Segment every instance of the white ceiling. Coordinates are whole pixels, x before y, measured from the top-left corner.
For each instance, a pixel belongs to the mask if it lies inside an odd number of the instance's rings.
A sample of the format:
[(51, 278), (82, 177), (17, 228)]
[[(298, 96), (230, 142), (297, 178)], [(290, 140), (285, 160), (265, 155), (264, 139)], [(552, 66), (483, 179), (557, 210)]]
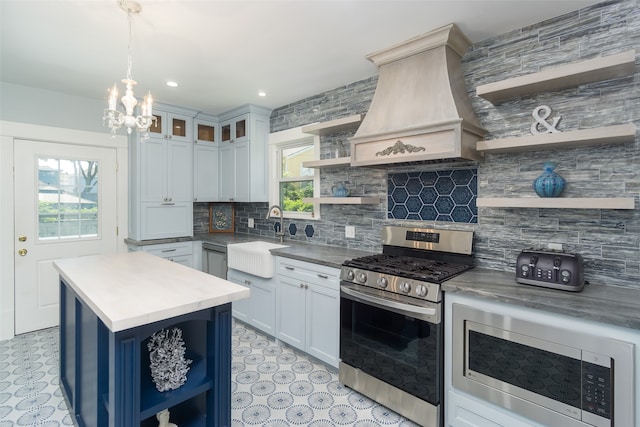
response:
[[(143, 11), (133, 19), (133, 78), (139, 82), (134, 94), (141, 96), (150, 90), (157, 101), (217, 114), (247, 103), (274, 108), (375, 75), (378, 71), (365, 55), (453, 22), (474, 42), (545, 20), (599, 2), (586, 0), (505, 0), (495, 1), (467, 0), (317, 0), (262, 1), (182, 0), (139, 0)], [(107, 88), (126, 76), (128, 31), (127, 14), (120, 9), (116, 0), (0, 0), (1, 30), (1, 81), (48, 89), (75, 95), (106, 100)], [(166, 80), (176, 80), (180, 85), (177, 89), (165, 86)], [(256, 96), (260, 89), (268, 95), (262, 99)]]

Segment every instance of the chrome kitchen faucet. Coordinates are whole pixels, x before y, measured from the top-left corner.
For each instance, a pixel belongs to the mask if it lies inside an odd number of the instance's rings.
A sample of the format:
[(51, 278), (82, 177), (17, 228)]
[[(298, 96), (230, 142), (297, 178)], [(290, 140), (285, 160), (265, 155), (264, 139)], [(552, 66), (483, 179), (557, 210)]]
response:
[(272, 205), (269, 209), (267, 213), (266, 219), (268, 219), (273, 215), (271, 215), (273, 210), (276, 209), (278, 210), (280, 218), (280, 231), (277, 231), (275, 234), (280, 237), (280, 243), (283, 243), (284, 238), (285, 234), (284, 232), (283, 213), (283, 209), (278, 205)]

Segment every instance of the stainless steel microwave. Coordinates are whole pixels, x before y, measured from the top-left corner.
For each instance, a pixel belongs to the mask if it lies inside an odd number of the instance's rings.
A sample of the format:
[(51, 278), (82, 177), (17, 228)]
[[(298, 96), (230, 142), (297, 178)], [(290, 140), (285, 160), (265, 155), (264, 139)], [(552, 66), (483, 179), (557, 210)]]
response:
[(452, 364), (452, 383), (454, 387), (518, 414), (548, 426), (578, 427), (626, 427), (634, 425), (634, 345), (607, 337), (590, 335), (587, 331), (566, 330), (560, 325), (552, 327), (509, 316), (484, 311), (460, 304), (453, 304), (452, 309)]

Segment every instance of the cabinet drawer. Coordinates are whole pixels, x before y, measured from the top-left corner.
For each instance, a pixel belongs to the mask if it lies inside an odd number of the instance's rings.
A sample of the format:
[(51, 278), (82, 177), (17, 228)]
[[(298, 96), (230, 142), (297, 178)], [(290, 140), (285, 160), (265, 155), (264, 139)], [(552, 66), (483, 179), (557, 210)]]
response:
[(148, 253), (165, 258), (175, 258), (183, 256), (188, 256), (192, 255), (193, 249), (193, 243), (189, 241), (190, 242), (172, 243), (144, 246), (142, 250)]
[(321, 265), (283, 257), (276, 257), (276, 274), (285, 276), (327, 287), (331, 289), (339, 290), (339, 280), (340, 270), (338, 269)]

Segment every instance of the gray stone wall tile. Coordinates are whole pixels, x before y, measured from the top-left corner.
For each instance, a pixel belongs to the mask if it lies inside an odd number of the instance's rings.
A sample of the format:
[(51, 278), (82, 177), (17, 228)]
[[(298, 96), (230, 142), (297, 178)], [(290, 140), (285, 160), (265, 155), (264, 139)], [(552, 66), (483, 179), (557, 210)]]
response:
[[(387, 219), (387, 170), (381, 169), (339, 167), (320, 170), (321, 194), (328, 195), (336, 181), (348, 181), (354, 195), (376, 195), (382, 198), (380, 205), (321, 205), (321, 220), (311, 221), (293, 220), (299, 230), (293, 240), (366, 250), (379, 251), (382, 225), (395, 225), (474, 230), (474, 250), (477, 265), (512, 272), (520, 250), (529, 247), (544, 247), (548, 242), (561, 243), (566, 250), (581, 253), (585, 260), (585, 275), (593, 287), (612, 278), (621, 286), (640, 288), (640, 145), (637, 135), (634, 143), (519, 153), (487, 154), (482, 162), (457, 162), (398, 165), (391, 168), (391, 172), (429, 171), (460, 167), (478, 168), (478, 197), (536, 197), (531, 182), (541, 174), (544, 162), (550, 160), (556, 162), (558, 172), (567, 182), (564, 197), (634, 197), (635, 210), (478, 208), (478, 224), (467, 224)], [(635, 76), (591, 83), (558, 91), (541, 93), (510, 100), (494, 105), (476, 95), (475, 88), (479, 85), (527, 74), (542, 69), (637, 48), (640, 44), (640, 0), (608, 1), (476, 43), (463, 58), (463, 71), (467, 90), (478, 119), (488, 132), (487, 139), (529, 135), (533, 108), (546, 104), (553, 109), (553, 115), (563, 116), (557, 128), (564, 131), (630, 123), (640, 127), (640, 60), (636, 60)], [(274, 109), (271, 118), (271, 132), (367, 112), (378, 80), (375, 76)], [(273, 220), (264, 220), (268, 207), (266, 203), (248, 204), (236, 203), (236, 218), (239, 229), (256, 235), (273, 237)], [(350, 134), (342, 133), (321, 139), (321, 156), (331, 156), (334, 141), (349, 139)], [(208, 217), (208, 204), (195, 204), (194, 209), (194, 225), (203, 228)], [(344, 225), (356, 226), (356, 239), (344, 239)], [(308, 239), (303, 231), (306, 224), (312, 224), (316, 233)], [(245, 229), (248, 217), (255, 218), (256, 229)], [(285, 219), (285, 230), (291, 221)]]

